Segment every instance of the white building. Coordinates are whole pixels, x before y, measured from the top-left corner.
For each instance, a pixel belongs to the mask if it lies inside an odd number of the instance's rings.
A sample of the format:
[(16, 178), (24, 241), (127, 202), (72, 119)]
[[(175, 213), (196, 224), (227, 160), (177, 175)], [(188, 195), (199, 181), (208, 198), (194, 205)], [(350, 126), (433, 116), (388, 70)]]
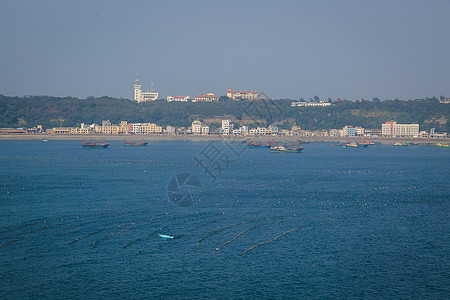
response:
[(299, 101), (295, 101), (291, 103), (292, 108), (293, 107), (324, 107), (331, 106), (331, 103), (327, 102), (319, 101), (321, 102), (307, 102)]
[(249, 130), (249, 135), (257, 135), (258, 131), (256, 128), (253, 128)]
[(219, 97), (217, 96), (213, 93), (208, 93), (204, 95), (199, 95), (195, 96), (194, 100), (191, 102), (218, 102)]
[(239, 129), (233, 129), (232, 133), (235, 135), (241, 135), (241, 130)]
[(195, 134), (201, 134), (202, 132), (202, 125), (200, 121), (196, 120), (197, 121), (192, 122), (191, 129), (192, 129), (192, 133)]
[(190, 100), (190, 96), (167, 96), (167, 102), (173, 102), (171, 101), (180, 102), (188, 102)]
[(329, 135), (332, 136), (336, 137), (341, 136), (339, 130), (337, 129), (330, 129), (329, 131)]
[(265, 135), (267, 131), (267, 129), (263, 127), (258, 127), (257, 130), (257, 134), (260, 135)]
[(128, 124), (129, 128), (129, 132), (135, 133), (135, 134), (139, 133), (141, 123), (130, 123), (132, 124)]
[(357, 127), (359, 126), (355, 127), (355, 132), (356, 136), (364, 136), (365, 129), (361, 127)]
[(205, 125), (202, 125), (201, 128), (201, 134), (204, 135), (208, 135), (209, 133), (209, 126)]
[(139, 81), (139, 76), (136, 76), (136, 78), (134, 86), (134, 100), (137, 102), (144, 102), (153, 101), (157, 100), (159, 95), (158, 92), (155, 92), (152, 83), (152, 87), (150, 91), (144, 92), (141, 89), (141, 85)]
[(166, 129), (166, 134), (173, 135), (174, 135), (176, 131), (175, 127), (169, 126), (167, 126)]
[(343, 136), (348, 137), (354, 137), (356, 134), (355, 128), (353, 126), (347, 125), (348, 126), (344, 126), (343, 131)]
[(246, 99), (249, 100), (256, 100), (258, 97), (258, 93), (255, 91), (234, 91), (230, 88), (228, 88), (227, 93), (227, 97), (234, 100)]
[(386, 137), (418, 137), (419, 135), (419, 124), (398, 124), (395, 122), (385, 122), (382, 126), (382, 135)]
[(450, 98), (440, 97), (439, 100), (440, 103), (450, 104)]
[(232, 133), (233, 127), (234, 127), (233, 122), (232, 120), (222, 120), (222, 126), (221, 128), (222, 134), (226, 135), (230, 135), (228, 134)]

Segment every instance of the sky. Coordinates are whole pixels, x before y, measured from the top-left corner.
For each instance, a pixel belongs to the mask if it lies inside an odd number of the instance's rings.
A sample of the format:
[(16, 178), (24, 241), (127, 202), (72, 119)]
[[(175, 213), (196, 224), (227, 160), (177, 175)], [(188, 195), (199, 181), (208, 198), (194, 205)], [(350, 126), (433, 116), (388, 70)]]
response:
[(220, 96), (226, 94), (227, 88), (265, 92), (270, 98), (309, 99), (316, 95), (321, 99), (335, 98), (348, 99), (412, 99), (443, 95), (450, 98), (450, 0), (377, 0), (371, 1), (351, 0), (280, 0), (179, 1), (51, 0), (0, 0), (0, 94), (11, 96), (32, 95), (69, 96), (81, 98), (107, 96), (132, 99), (135, 76), (139, 74), (143, 90), (149, 89), (152, 81), (161, 98), (169, 96), (193, 96), (210, 92)]

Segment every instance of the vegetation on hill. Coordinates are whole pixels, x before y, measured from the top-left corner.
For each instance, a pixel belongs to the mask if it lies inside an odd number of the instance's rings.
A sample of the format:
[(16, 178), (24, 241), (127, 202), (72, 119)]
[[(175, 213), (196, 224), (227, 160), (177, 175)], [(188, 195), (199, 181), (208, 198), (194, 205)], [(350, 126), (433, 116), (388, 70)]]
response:
[(67, 97), (66, 98), (43, 96), (11, 97), (0, 95), (0, 127), (32, 127), (39, 124), (47, 128), (62, 126), (75, 126), (81, 123), (99, 123), (103, 120), (109, 120), (113, 123), (119, 123), (122, 119), (131, 122), (149, 122), (164, 126), (189, 127), (192, 121), (198, 119), (213, 126), (219, 126), (221, 119), (230, 118), (241, 124), (247, 124), (252, 127), (259, 125), (267, 126), (271, 124), (276, 124), (281, 128), (289, 128), (294, 125), (299, 125), (302, 129), (313, 130), (340, 128), (346, 125), (361, 126), (365, 128), (381, 128), (381, 124), (387, 121), (395, 121), (399, 123), (420, 123), (420, 130), (427, 130), (434, 127), (438, 131), (449, 131), (448, 121), (450, 113), (450, 105), (441, 103), (435, 98), (431, 98), (403, 101), (399, 100), (373, 101), (362, 101), (358, 102), (344, 101), (334, 102), (330, 107), (291, 107), (292, 100), (283, 99), (271, 101), (267, 100), (259, 100), (255, 102), (245, 101), (230, 101), (222, 97), (218, 103), (202, 103), (168, 102), (161, 100), (148, 103), (138, 103), (125, 99), (106, 97), (82, 99)]

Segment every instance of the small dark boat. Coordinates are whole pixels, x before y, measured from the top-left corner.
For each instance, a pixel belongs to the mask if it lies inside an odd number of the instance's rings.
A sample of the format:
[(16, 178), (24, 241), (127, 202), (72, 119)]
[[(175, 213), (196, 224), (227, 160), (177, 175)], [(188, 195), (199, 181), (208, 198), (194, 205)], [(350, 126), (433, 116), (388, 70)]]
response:
[(109, 145), (109, 143), (106, 143), (104, 139), (102, 142), (92, 141), (86, 141), (84, 139), (81, 145), (84, 148), (107, 148)]
[(149, 143), (147, 142), (128, 141), (125, 141), (124, 144), (126, 146), (145, 146)]
[(407, 143), (403, 143), (397, 142), (399, 143), (394, 143), (393, 147), (394, 146), (397, 147), (405, 147), (409, 145)]
[(248, 141), (248, 143), (247, 143), (249, 148), (269, 148), (273, 145), (271, 143), (261, 144), (263, 143), (252, 142)]

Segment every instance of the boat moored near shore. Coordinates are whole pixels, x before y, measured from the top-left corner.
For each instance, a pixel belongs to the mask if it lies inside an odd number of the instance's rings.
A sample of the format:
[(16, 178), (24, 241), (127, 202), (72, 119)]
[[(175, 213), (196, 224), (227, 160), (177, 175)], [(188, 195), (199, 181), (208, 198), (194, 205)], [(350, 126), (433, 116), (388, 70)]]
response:
[(105, 142), (107, 141), (104, 140), (100, 142), (96, 141), (86, 141), (83, 139), (81, 146), (84, 148), (107, 148), (109, 145), (110, 144)]
[(304, 148), (299, 146), (291, 148), (292, 147), (278, 146), (272, 146), (270, 149), (272, 153), (297, 153), (301, 152)]
[(126, 141), (125, 139), (124, 145), (127, 146), (145, 146), (149, 143), (147, 142), (143, 142), (145, 141), (140, 142), (134, 141)]

